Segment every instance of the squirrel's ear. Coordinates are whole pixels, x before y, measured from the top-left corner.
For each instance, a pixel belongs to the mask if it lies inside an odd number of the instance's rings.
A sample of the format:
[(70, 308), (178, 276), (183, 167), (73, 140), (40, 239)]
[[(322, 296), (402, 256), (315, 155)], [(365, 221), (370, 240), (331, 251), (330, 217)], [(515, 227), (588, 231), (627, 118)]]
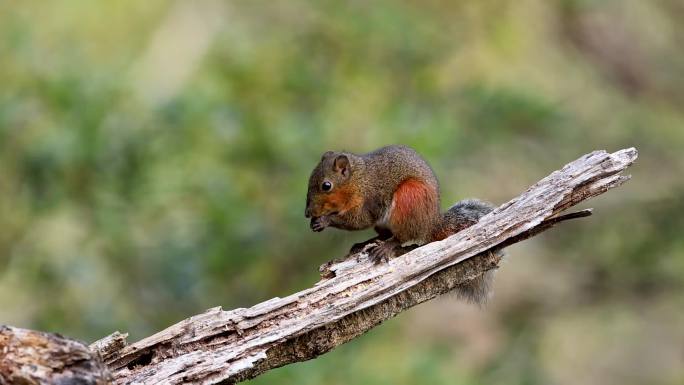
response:
[(322, 161), (334, 154), (334, 152), (332, 151), (328, 151), (326, 152), (322, 155), (321, 160)]
[(335, 159), (333, 165), (333, 171), (339, 173), (344, 176), (347, 177), (349, 174), (350, 169), (349, 160), (347, 156), (345, 155), (338, 155)]

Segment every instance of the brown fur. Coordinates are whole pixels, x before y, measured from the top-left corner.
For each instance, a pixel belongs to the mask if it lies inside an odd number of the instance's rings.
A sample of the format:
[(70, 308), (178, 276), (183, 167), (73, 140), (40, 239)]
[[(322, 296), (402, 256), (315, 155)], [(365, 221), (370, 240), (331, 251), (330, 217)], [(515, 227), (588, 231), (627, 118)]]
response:
[[(377, 243), (368, 250), (375, 261), (387, 260), (406, 251), (400, 246), (410, 243), (420, 245), (445, 238), (477, 222), (479, 218), (491, 210), (491, 206), (476, 200), (461, 201), (444, 214), (440, 213), (439, 183), (431, 168), (423, 158), (409, 147), (395, 145), (381, 148), (370, 153), (358, 155), (354, 153), (327, 151), (310, 176), (307, 197), (306, 217), (311, 217), (311, 228), (315, 231), (321, 231), (328, 227), (352, 230), (375, 228), (383, 242)], [(461, 295), (475, 302), (482, 303), (486, 298), (489, 278), (478, 278), (470, 285), (463, 286), (460, 291)], [(378, 241), (374, 238), (364, 243), (355, 245), (353, 250), (361, 250), (365, 244)], [(333, 187), (326, 192), (322, 183), (330, 183)]]
[(334, 203), (335, 207), (335, 211), (338, 211), (340, 215), (343, 215), (349, 211), (360, 207), (363, 203), (363, 196), (350, 185), (347, 185), (342, 187), (336, 192), (330, 195), (330, 201)]

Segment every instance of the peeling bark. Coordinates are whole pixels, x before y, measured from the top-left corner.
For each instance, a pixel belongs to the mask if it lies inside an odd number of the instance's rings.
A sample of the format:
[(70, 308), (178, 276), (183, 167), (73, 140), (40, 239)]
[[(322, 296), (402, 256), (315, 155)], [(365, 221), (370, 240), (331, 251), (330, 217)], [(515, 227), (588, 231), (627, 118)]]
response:
[(57, 334), (47, 333), (5, 326), (0, 326), (0, 384), (10, 384), (33, 385), (41, 384), (80, 385), (103, 385), (108, 383), (108, 372), (96, 353), (92, 351), (83, 343), (63, 337)]

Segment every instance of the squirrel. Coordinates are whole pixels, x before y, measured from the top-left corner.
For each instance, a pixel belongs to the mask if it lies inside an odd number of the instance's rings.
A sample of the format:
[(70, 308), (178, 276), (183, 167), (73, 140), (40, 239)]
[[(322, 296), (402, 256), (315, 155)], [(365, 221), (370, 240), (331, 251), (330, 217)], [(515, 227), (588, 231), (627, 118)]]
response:
[[(494, 208), (491, 204), (475, 199), (469, 199), (458, 202), (444, 213), (440, 213), (440, 197), (438, 180), (428, 163), (412, 148), (401, 145), (390, 145), (365, 154), (330, 151), (325, 152), (309, 178), (305, 217), (310, 219), (310, 228), (317, 233), (329, 227), (353, 231), (374, 228), (378, 236), (353, 246), (349, 253), (367, 251), (374, 263), (380, 263), (402, 254), (418, 246), (443, 239), (474, 224)], [(458, 287), (457, 293), (460, 297), (477, 304), (484, 304), (489, 296), (489, 289), (493, 276), (493, 269)]]

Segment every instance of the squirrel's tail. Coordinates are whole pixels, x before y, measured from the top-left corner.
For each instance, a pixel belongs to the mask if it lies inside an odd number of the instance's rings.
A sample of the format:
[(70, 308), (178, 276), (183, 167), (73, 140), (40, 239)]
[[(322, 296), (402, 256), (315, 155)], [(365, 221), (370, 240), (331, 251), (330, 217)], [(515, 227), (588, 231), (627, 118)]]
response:
[[(494, 206), (486, 202), (475, 199), (467, 199), (458, 202), (443, 214), (443, 226), (442, 233), (451, 235), (468, 227), (478, 222), (480, 218), (493, 210)], [(479, 305), (484, 305), (490, 297), (492, 283), (494, 278), (495, 270), (492, 269), (473, 279), (456, 287), (454, 290), (458, 297)], [(494, 249), (492, 252), (503, 255), (503, 249)]]

